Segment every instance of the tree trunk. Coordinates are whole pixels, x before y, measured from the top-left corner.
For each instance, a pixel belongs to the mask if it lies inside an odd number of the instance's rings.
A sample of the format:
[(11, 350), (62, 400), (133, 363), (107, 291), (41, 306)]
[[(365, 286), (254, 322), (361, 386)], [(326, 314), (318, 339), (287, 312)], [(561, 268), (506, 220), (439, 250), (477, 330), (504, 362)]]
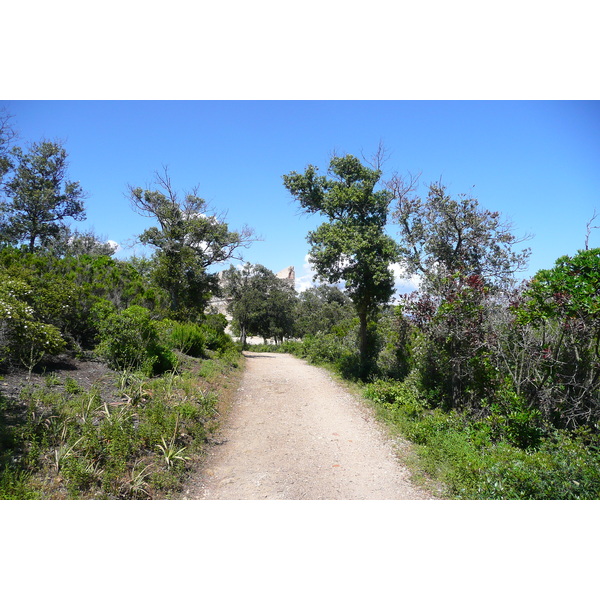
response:
[(369, 360), (368, 335), (368, 329), (367, 310), (359, 310), (358, 314), (359, 318), (359, 344), (360, 362), (359, 375), (362, 380), (367, 377), (370, 369)]

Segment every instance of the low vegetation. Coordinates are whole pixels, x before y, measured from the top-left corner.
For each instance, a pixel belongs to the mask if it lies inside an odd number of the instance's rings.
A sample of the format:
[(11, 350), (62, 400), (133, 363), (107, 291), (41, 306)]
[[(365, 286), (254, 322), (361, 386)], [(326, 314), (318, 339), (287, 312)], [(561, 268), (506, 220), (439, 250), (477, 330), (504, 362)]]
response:
[[(68, 360), (68, 370), (50, 362), (27, 379), (18, 373), (6, 374), (0, 382), (0, 439), (2, 446), (0, 457), (0, 499), (89, 499), (148, 499), (168, 498), (178, 493), (190, 469), (202, 459), (205, 446), (219, 424), (221, 404), (230, 392), (240, 366), (241, 356), (237, 348), (229, 347), (223, 350), (204, 350), (206, 358), (200, 359), (172, 351), (178, 366), (159, 376), (149, 376), (147, 371), (127, 369), (115, 372), (94, 361)], [(90, 365), (100, 374), (91, 386), (86, 373)]]

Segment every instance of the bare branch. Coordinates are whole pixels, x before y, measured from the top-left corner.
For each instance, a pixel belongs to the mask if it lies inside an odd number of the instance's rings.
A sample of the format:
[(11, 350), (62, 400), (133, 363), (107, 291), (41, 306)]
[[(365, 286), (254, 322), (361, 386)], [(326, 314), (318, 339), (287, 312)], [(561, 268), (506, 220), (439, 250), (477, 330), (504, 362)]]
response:
[(586, 227), (586, 231), (587, 233), (585, 239), (585, 250), (589, 250), (589, 239), (591, 232), (592, 229), (600, 229), (600, 225), (592, 226), (593, 221), (598, 217), (598, 215), (596, 209), (594, 209), (594, 213), (591, 219), (587, 222)]
[(384, 144), (383, 140), (380, 140), (377, 149), (370, 159), (366, 158), (363, 152), (361, 151), (362, 158), (372, 169), (377, 171), (381, 171), (384, 163), (391, 157), (391, 152), (387, 150)]

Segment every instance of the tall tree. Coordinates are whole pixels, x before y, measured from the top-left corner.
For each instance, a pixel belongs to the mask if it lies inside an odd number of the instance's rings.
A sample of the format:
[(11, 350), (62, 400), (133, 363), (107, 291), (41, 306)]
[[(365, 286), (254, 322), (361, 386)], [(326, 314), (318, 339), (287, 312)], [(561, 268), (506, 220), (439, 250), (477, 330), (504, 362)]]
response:
[(171, 182), (167, 168), (162, 173), (155, 172), (155, 183), (158, 189), (150, 190), (129, 186), (129, 195), (133, 209), (139, 214), (155, 219), (159, 224), (145, 230), (139, 237), (139, 241), (156, 248), (154, 275), (156, 283), (170, 294), (172, 315), (189, 318), (199, 314), (204, 308), (208, 299), (218, 288), (217, 276), (206, 272), (209, 266), (233, 259), (241, 259), (238, 250), (249, 246), (254, 239), (252, 230), (245, 226), (241, 232), (231, 231), (222, 219), (213, 214), (207, 214), (207, 202), (197, 195), (197, 187), (180, 200)]
[(283, 176), (285, 186), (306, 212), (320, 214), (329, 219), (309, 234), (307, 239), (311, 245), (310, 259), (319, 278), (331, 284), (343, 281), (359, 318), (359, 332), (360, 372), (362, 377), (366, 377), (372, 366), (372, 357), (369, 350), (369, 321), (375, 318), (380, 306), (391, 299), (394, 288), (394, 281), (390, 266), (398, 259), (399, 249), (394, 240), (384, 233), (391, 196), (390, 190), (376, 189), (382, 175), (379, 162), (372, 168), (363, 165), (360, 160), (351, 155), (341, 157), (334, 156), (331, 160), (328, 171), (329, 177), (319, 175), (317, 167), (310, 164), (302, 175), (295, 172)]
[(394, 218), (400, 227), (403, 263), (410, 274), (418, 273), (423, 277), (419, 292), (404, 299), (404, 312), (425, 335), (421, 376), (423, 386), (451, 407), (476, 406), (483, 397), (491, 397), (498, 384), (498, 373), (492, 368), (489, 358), (494, 337), (490, 317), (496, 293), (508, 290), (516, 272), (526, 264), (529, 250), (516, 251), (515, 246), (521, 241), (513, 234), (511, 225), (501, 220), (500, 213), (481, 208), (476, 198), (463, 195), (454, 200), (440, 183), (434, 183), (429, 186), (427, 198), (423, 200), (415, 194), (417, 179), (406, 180), (396, 175), (386, 184), (396, 200)]
[(4, 207), (5, 217), (2, 225), (4, 237), (13, 243), (26, 241), (29, 251), (33, 251), (38, 243), (42, 246), (59, 237), (67, 219), (81, 221), (85, 219), (83, 200), (85, 195), (79, 183), (67, 180), (67, 152), (58, 142), (43, 141), (32, 145), (27, 153), (18, 147), (13, 149), (12, 154), (16, 162), (12, 177), (5, 186), (5, 192), (8, 199)]

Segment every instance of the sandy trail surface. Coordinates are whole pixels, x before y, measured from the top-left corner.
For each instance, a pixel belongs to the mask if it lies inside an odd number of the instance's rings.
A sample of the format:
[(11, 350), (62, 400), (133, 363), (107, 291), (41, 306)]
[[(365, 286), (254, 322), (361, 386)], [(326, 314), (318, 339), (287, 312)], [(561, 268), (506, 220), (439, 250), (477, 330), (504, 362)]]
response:
[(212, 447), (203, 469), (190, 483), (184, 495), (188, 499), (270, 499), (315, 500), (338, 499), (430, 499), (431, 495), (409, 483), (410, 472), (397, 460), (394, 446), (363, 404), (333, 380), (327, 372), (287, 354), (245, 352), (247, 366), (231, 412), (222, 429), (220, 442)]

